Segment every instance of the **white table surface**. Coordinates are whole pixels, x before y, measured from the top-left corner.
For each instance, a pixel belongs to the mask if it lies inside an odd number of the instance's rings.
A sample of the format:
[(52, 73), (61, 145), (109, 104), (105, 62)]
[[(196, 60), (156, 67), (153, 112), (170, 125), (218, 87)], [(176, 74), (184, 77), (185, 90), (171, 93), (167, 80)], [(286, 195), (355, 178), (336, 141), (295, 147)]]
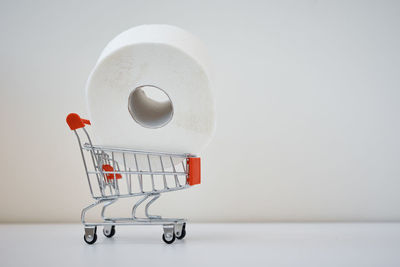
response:
[(0, 266), (67, 266), (71, 267), (84, 266), (238, 266), (375, 266), (383, 267), (400, 265), (400, 224), (393, 223), (373, 224), (366, 223), (354, 224), (335, 223), (331, 224), (320, 224), (316, 223), (304, 224), (288, 223), (257, 224), (187, 224), (187, 237), (182, 241), (176, 241), (172, 246), (161, 242), (162, 226), (119, 226), (115, 238), (107, 239), (102, 234), (102, 230), (98, 229), (98, 241), (93, 245), (84, 244), (82, 226), (73, 224), (25, 225), (0, 225)]

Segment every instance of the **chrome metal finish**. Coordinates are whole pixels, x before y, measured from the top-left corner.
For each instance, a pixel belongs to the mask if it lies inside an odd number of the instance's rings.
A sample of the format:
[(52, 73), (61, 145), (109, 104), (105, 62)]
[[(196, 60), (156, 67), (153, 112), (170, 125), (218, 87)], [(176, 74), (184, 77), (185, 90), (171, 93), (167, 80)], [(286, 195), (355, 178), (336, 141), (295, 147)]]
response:
[(95, 238), (96, 230), (96, 226), (85, 226), (84, 231), (85, 229), (85, 237), (88, 242), (90, 242)]
[[(81, 215), (81, 221), (85, 229), (85, 241), (89, 243), (95, 240), (97, 226), (104, 226), (103, 231), (107, 236), (111, 234), (112, 227), (116, 225), (163, 225), (165, 240), (168, 242), (181, 235), (185, 219), (175, 218), (166, 218), (156, 215), (149, 214), (149, 208), (164, 193), (182, 190), (190, 187), (187, 181), (188, 173), (187, 159), (193, 155), (184, 154), (115, 148), (93, 145), (87, 130), (82, 127), (83, 137), (79, 135), (80, 129), (74, 131), (78, 141), (91, 196), (96, 201), (83, 209)], [(106, 208), (117, 202), (121, 198), (131, 198), (135, 200), (132, 207), (131, 217), (106, 217)], [(88, 211), (99, 205), (103, 206), (100, 214), (102, 222), (87, 222), (85, 218)], [(145, 201), (148, 201), (144, 207), (144, 217), (137, 217), (137, 210)], [(112, 166), (112, 171), (103, 170), (103, 165)], [(174, 162), (183, 162), (175, 166)]]
[(146, 200), (151, 196), (149, 195), (145, 195), (143, 198), (136, 202), (137, 203), (133, 206), (132, 211), (132, 218), (135, 219), (139, 219), (136, 217), (136, 213), (137, 207), (138, 207)]
[(149, 215), (148, 210), (151, 204), (153, 204), (160, 196), (160, 194), (153, 195), (153, 198), (146, 204), (145, 209), (145, 216), (150, 219), (161, 219), (161, 216), (157, 215)]
[(174, 236), (174, 225), (172, 224), (166, 224), (168, 225), (163, 225), (164, 235), (165, 235), (165, 239), (168, 241), (172, 240)]
[(183, 228), (183, 223), (179, 223), (175, 225), (174, 230), (175, 235), (179, 237), (181, 235)]
[(119, 199), (115, 198), (117, 199), (113, 199), (108, 202), (107, 203), (103, 205), (101, 212), (101, 216), (103, 219), (104, 220), (110, 220), (110, 218), (106, 218), (105, 216), (105, 212), (106, 208), (116, 202)]
[(109, 235), (111, 233), (112, 229), (112, 226), (114, 225), (106, 225), (105, 227), (104, 225), (103, 231), (105, 235)]

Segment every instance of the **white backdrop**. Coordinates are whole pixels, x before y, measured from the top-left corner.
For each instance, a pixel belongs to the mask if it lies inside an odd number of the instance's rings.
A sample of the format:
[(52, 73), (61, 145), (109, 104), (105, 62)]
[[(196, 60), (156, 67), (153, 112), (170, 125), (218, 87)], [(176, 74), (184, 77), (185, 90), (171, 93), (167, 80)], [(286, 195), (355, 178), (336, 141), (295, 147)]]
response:
[[(76, 141), (65, 122), (65, 117), (70, 111), (86, 115), (84, 87), (86, 80), (102, 49), (115, 35), (133, 26), (142, 24), (163, 23), (179, 26), (199, 36), (208, 47), (214, 66), (217, 107), (217, 131), (212, 143), (203, 154), (203, 184), (192, 189), (163, 196), (154, 207), (154, 213), (187, 217), (194, 221), (394, 221), (400, 219), (398, 204), (400, 200), (400, 127), (399, 122), (400, 72), (400, 3), (394, 1), (152, 1), (0, 1), (0, 124), (0, 178), (0, 222), (75, 222), (79, 220), (80, 209), (91, 202)], [(129, 212), (127, 202), (113, 212)]]

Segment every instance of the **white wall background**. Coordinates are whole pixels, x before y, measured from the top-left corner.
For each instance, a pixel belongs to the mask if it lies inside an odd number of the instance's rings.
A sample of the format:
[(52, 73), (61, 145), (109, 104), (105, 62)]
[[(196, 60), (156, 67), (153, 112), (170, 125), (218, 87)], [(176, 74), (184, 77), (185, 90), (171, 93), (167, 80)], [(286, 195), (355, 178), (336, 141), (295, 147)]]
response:
[[(213, 59), (218, 109), (216, 136), (203, 155), (203, 184), (196, 188), (163, 196), (153, 210), (168, 215), (185, 216), (194, 221), (393, 221), (400, 219), (400, 163), (400, 104), (400, 2), (394, 1), (124, 1), (0, 1), (0, 180), (0, 222), (78, 222), (81, 207), (91, 202), (75, 138), (65, 123), (65, 117), (70, 111), (86, 115), (84, 88), (85, 82), (103, 47), (118, 33), (139, 24), (164, 23), (179, 26), (195, 34), (205, 42)], [(121, 205), (115, 212), (129, 212), (128, 206)]]

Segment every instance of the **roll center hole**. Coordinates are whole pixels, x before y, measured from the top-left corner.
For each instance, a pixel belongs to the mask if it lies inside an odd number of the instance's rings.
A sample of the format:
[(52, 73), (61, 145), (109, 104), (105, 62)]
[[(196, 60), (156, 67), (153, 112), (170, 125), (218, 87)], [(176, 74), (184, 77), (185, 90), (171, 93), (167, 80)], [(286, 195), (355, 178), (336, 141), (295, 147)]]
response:
[(148, 128), (159, 128), (164, 126), (169, 123), (173, 116), (173, 107), (172, 102), (170, 98), (166, 92), (160, 88), (152, 85), (145, 85), (135, 88), (130, 94), (128, 100), (128, 108), (129, 112), (134, 120), (142, 126)]

